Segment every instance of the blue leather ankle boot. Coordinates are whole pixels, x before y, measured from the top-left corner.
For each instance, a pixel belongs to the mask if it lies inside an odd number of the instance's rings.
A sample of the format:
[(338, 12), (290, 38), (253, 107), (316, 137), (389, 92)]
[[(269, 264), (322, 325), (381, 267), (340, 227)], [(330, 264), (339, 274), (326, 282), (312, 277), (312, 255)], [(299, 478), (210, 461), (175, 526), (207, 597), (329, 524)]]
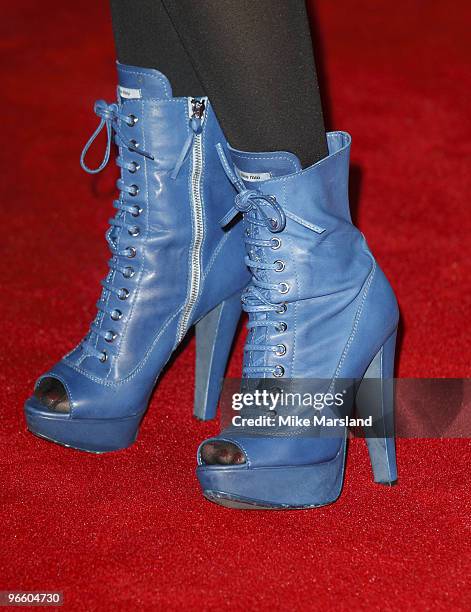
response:
[[(103, 169), (109, 159), (113, 136), (120, 152), (116, 162), (122, 172), (117, 184), (121, 195), (114, 203), (116, 211), (106, 236), (112, 255), (94, 320), (85, 339), (49, 371), (38, 380), (34, 394), (25, 404), (27, 427), (35, 434), (64, 445), (92, 452), (104, 452), (124, 448), (133, 443), (157, 378), (173, 352), (194, 324), (197, 329), (197, 374), (195, 394), (195, 415), (204, 419), (214, 416), (219, 395), (219, 388), (240, 314), (240, 294), (250, 278), (244, 262), (243, 229), (240, 223), (224, 231), (217, 222), (233, 205), (233, 190), (220, 163), (215, 145), (224, 138), (208, 99), (174, 98), (168, 78), (157, 71), (118, 64), (119, 83), (116, 103), (97, 102), (94, 107), (101, 123), (83, 150), (81, 164), (89, 173), (96, 173)], [(97, 169), (88, 168), (84, 156), (102, 128), (107, 130), (108, 143), (103, 161)]]
[[(246, 379), (285, 381), (326, 381), (331, 389), (340, 380), (354, 381), (356, 396), (369, 378), (381, 379), (375, 393), (363, 393), (364, 397), (375, 414), (390, 420), (393, 408), (392, 380), (398, 309), (394, 293), (371, 253), (363, 235), (352, 223), (348, 204), (348, 179), (350, 136), (342, 131), (328, 134), (329, 156), (303, 171), (298, 159), (291, 153), (247, 153), (231, 149), (230, 158), (220, 149), (221, 161), (238, 192), (233, 210), (223, 220), (224, 224), (239, 211), (243, 211), (247, 252), (246, 262), (252, 273), (251, 282), (242, 295), (243, 307), (249, 315), (243, 374)], [(236, 508), (308, 508), (332, 503), (340, 495), (343, 479), (347, 434), (347, 428), (341, 424), (330, 436), (322, 423), (313, 435), (308, 434), (304, 425), (277, 428), (275, 434), (268, 426), (257, 431), (232, 423), (218, 437), (204, 442), (199, 448), (197, 473), (204, 496), (218, 504)], [(393, 433), (390, 428), (386, 437), (370, 437), (368, 445), (376, 482), (391, 484), (397, 479)]]

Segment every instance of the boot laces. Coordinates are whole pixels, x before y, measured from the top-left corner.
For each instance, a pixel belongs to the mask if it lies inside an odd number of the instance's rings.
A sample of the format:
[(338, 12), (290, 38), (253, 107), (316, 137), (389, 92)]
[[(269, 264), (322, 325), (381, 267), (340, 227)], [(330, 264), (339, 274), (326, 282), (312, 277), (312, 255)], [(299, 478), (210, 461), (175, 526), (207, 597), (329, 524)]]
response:
[[(83, 358), (90, 356), (105, 362), (112, 351), (112, 344), (119, 335), (115, 330), (104, 330), (101, 326), (105, 314), (109, 315), (114, 322), (118, 321), (123, 317), (120, 309), (108, 307), (108, 297), (113, 294), (123, 301), (129, 298), (130, 290), (120, 285), (118, 272), (125, 280), (130, 278), (136, 273), (129, 260), (136, 258), (137, 251), (132, 245), (122, 249), (119, 245), (120, 237), (127, 232), (130, 237), (136, 238), (140, 233), (140, 228), (136, 221), (143, 211), (141, 207), (133, 203), (131, 199), (139, 194), (139, 187), (135, 184), (129, 184), (124, 178), (126, 169), (133, 176), (141, 166), (135, 161), (129, 161), (119, 155), (116, 159), (116, 165), (121, 168), (121, 178), (116, 182), (120, 193), (119, 198), (112, 203), (117, 211), (115, 217), (109, 219), (110, 227), (105, 236), (112, 256), (108, 262), (109, 272), (101, 284), (103, 288), (101, 296), (96, 305), (98, 313), (81, 345), (83, 352)], [(88, 174), (96, 174), (103, 170), (109, 161), (114, 132), (116, 145), (121, 145), (133, 153), (153, 161), (153, 155), (141, 149), (136, 141), (125, 137), (122, 131), (123, 122), (130, 127), (134, 126), (139, 119), (133, 115), (122, 113), (117, 103), (108, 104), (103, 100), (97, 100), (94, 106), (94, 112), (100, 119), (100, 123), (84, 147), (80, 159), (81, 166)], [(104, 128), (106, 129), (107, 139), (104, 156), (98, 167), (90, 168), (86, 163), (85, 158), (91, 146)], [(100, 337), (110, 344), (108, 350), (97, 350), (96, 345)]]
[[(247, 223), (245, 238), (248, 254), (244, 259), (251, 272), (252, 277), (251, 282), (242, 294), (242, 309), (250, 315), (247, 327), (250, 331), (260, 328), (273, 328), (279, 332), (286, 328), (286, 324), (269, 316), (274, 313), (280, 313), (286, 311), (286, 304), (275, 302), (271, 299), (271, 292), (286, 293), (289, 288), (287, 284), (270, 282), (269, 273), (281, 271), (285, 266), (284, 262), (278, 260), (272, 263), (268, 262), (262, 249), (281, 247), (279, 238), (264, 239), (260, 236), (267, 230), (273, 235), (283, 231), (286, 225), (286, 214), (273, 195), (267, 195), (256, 189), (247, 189), (244, 184), (231, 169), (223, 149), (217, 145), (218, 154), (226, 174), (238, 191), (233, 206), (221, 221), (222, 226), (227, 225), (239, 212), (243, 213)], [(264, 344), (257, 342), (248, 342), (243, 349), (248, 353), (262, 354), (261, 358), (249, 356), (249, 363), (256, 364), (244, 366), (242, 376), (265, 375), (278, 377), (283, 376), (284, 370), (281, 365), (271, 366), (264, 366), (263, 354), (270, 351), (279, 356), (286, 354), (285, 345)]]
[[(218, 143), (217, 150), (220, 161), (227, 176), (238, 192), (233, 206), (221, 221), (222, 226), (227, 225), (241, 211), (247, 223), (245, 238), (248, 254), (244, 259), (251, 272), (251, 282), (242, 294), (242, 307), (249, 317), (248, 328), (251, 340), (245, 344), (244, 350), (248, 355), (247, 362), (251, 365), (244, 365), (243, 376), (249, 378), (268, 377), (272, 376), (278, 378), (284, 376), (285, 370), (281, 364), (266, 365), (266, 353), (273, 353), (278, 357), (283, 357), (287, 351), (285, 344), (271, 344), (266, 342), (266, 338), (270, 339), (270, 329), (279, 334), (287, 331), (287, 323), (279, 318), (287, 309), (286, 300), (275, 301), (272, 295), (287, 294), (291, 289), (286, 282), (273, 282), (273, 274), (285, 271), (286, 263), (281, 260), (269, 261), (267, 249), (278, 250), (281, 246), (281, 239), (276, 236), (267, 237), (266, 230), (273, 234), (282, 233), (286, 226), (287, 218), (313, 232), (321, 234), (326, 230), (300, 217), (279, 204), (274, 196), (265, 194), (259, 190), (246, 188), (243, 182), (232, 169), (222, 146)], [(268, 329), (264, 337), (256, 333), (256, 329)]]

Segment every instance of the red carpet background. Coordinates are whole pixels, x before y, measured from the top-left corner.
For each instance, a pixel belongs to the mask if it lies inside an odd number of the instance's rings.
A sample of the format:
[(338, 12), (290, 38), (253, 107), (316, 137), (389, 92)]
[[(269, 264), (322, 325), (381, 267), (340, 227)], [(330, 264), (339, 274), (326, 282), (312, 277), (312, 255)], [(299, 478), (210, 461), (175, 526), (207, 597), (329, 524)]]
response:
[[(351, 444), (344, 491), (339, 503), (319, 510), (264, 513), (230, 511), (202, 500), (194, 473), (195, 453), (199, 440), (217, 431), (217, 423), (199, 424), (191, 418), (193, 383), (193, 342), (185, 348), (159, 384), (137, 443), (129, 450), (103, 456), (85, 455), (38, 440), (25, 431), (21, 408), (37, 377), (82, 337), (92, 317), (108, 255), (103, 234), (112, 209), (114, 170), (110, 168), (94, 180), (79, 170), (80, 149), (97, 124), (91, 108), (96, 98), (113, 99), (115, 86), (114, 53), (107, 1), (71, 2), (25, 0), (2, 5), (2, 183), (1, 293), (0, 444), (0, 590), (63, 590), (67, 609), (104, 610), (118, 609), (433, 610), (470, 610), (470, 440), (398, 441), (400, 486), (389, 489), (373, 485), (363, 439)], [(362, 0), (318, 0), (315, 9), (331, 126), (353, 133), (352, 197), (356, 219), (396, 290), (402, 311), (402, 338), (399, 373), (403, 377), (470, 377), (470, 165), (471, 5), (465, 0), (397, 0), (393, 3)], [(229, 367), (232, 375), (239, 374), (242, 337)]]

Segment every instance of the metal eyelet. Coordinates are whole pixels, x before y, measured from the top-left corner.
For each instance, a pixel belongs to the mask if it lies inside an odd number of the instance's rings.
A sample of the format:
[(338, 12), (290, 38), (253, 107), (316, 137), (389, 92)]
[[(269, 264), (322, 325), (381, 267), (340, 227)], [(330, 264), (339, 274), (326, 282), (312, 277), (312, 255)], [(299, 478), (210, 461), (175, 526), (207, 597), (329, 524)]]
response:
[(287, 308), (287, 307), (286, 303), (281, 303), (276, 311), (277, 314), (283, 314), (286, 312)]
[(130, 121), (126, 121), (127, 125), (130, 127), (134, 127), (134, 125), (138, 122), (138, 118), (135, 115), (131, 114), (128, 116), (128, 120)]
[(283, 321), (282, 321), (278, 323), (275, 328), (277, 332), (283, 333), (281, 332), (286, 332), (287, 328), (287, 323)]
[(139, 226), (133, 226), (133, 227), (128, 229), (128, 234), (131, 236), (135, 237), (139, 235), (140, 234), (140, 230)]
[(107, 333), (108, 337), (105, 338), (106, 342), (111, 343), (116, 339), (117, 335), (118, 334), (112, 331), (113, 330), (109, 330), (105, 333)]
[(248, 228), (245, 229), (245, 234), (246, 236), (250, 236), (250, 229)]
[(127, 254), (126, 256), (129, 258), (134, 258), (136, 255), (136, 249), (133, 247), (128, 247), (126, 248)]
[(123, 314), (120, 310), (116, 309), (111, 312), (110, 316), (112, 320), (117, 321), (121, 319), (123, 315)]
[(129, 291), (125, 288), (120, 288), (118, 294), (118, 298), (123, 301), (127, 299), (129, 296)]
[(102, 351), (100, 356), (99, 359), (99, 360), (101, 363), (105, 363), (107, 361), (108, 357), (106, 351)]
[(130, 187), (131, 190), (132, 188), (132, 193), (131, 191), (129, 192), (130, 196), (134, 197), (138, 195), (139, 191), (139, 186), (132, 184)]
[(124, 278), (128, 279), (135, 275), (135, 269), (129, 266), (125, 268), (122, 273)]
[(288, 284), (284, 282), (280, 283), (279, 284), (279, 291), (281, 294), (285, 294), (288, 293), (290, 288)]
[(279, 221), (273, 218), (269, 218), (271, 219), (269, 220), (272, 228), (274, 230), (278, 229), (279, 225)]
[(280, 260), (276, 260), (273, 264), (278, 266), (275, 268), (275, 272), (280, 272), (284, 271), (285, 267), (285, 262), (284, 262)]
[(274, 369), (273, 374), (275, 377), (281, 377), (283, 376), (285, 372), (284, 368), (280, 365), (276, 365)]
[(274, 250), (276, 250), (280, 248), (282, 243), (280, 239), (276, 237), (273, 237), (271, 240), (271, 248)]
[(138, 206), (134, 206), (134, 211), (136, 212), (131, 212), (132, 216), (136, 218), (140, 216), (140, 215), (143, 211), (143, 209), (142, 208)]
[(285, 355), (287, 350), (285, 345), (284, 344), (280, 344), (278, 345), (277, 345), (275, 353), (277, 356), (281, 356)]
[(128, 171), (132, 174), (136, 173), (140, 168), (140, 166), (137, 162), (133, 161), (130, 163), (132, 164), (132, 168), (128, 168)]
[(128, 147), (129, 151), (132, 151), (139, 148), (139, 144), (136, 140), (132, 139), (129, 142), (130, 147), (129, 145)]

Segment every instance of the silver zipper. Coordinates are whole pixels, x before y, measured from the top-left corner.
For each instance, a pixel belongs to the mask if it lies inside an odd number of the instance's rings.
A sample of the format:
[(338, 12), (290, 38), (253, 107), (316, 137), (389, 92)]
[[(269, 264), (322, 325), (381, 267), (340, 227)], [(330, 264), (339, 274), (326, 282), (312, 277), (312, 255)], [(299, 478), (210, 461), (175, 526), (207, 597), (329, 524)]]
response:
[(195, 131), (192, 147), (191, 194), (191, 200), (194, 232), (191, 253), (190, 285), (185, 306), (180, 319), (176, 342), (180, 343), (187, 332), (191, 315), (199, 295), (201, 276), (201, 251), (204, 237), (203, 208), (201, 189), (201, 182), (203, 166), (203, 155), (202, 132), (194, 128), (201, 128), (204, 120), (207, 100), (206, 98), (198, 99), (189, 98), (190, 122), (191, 129)]

